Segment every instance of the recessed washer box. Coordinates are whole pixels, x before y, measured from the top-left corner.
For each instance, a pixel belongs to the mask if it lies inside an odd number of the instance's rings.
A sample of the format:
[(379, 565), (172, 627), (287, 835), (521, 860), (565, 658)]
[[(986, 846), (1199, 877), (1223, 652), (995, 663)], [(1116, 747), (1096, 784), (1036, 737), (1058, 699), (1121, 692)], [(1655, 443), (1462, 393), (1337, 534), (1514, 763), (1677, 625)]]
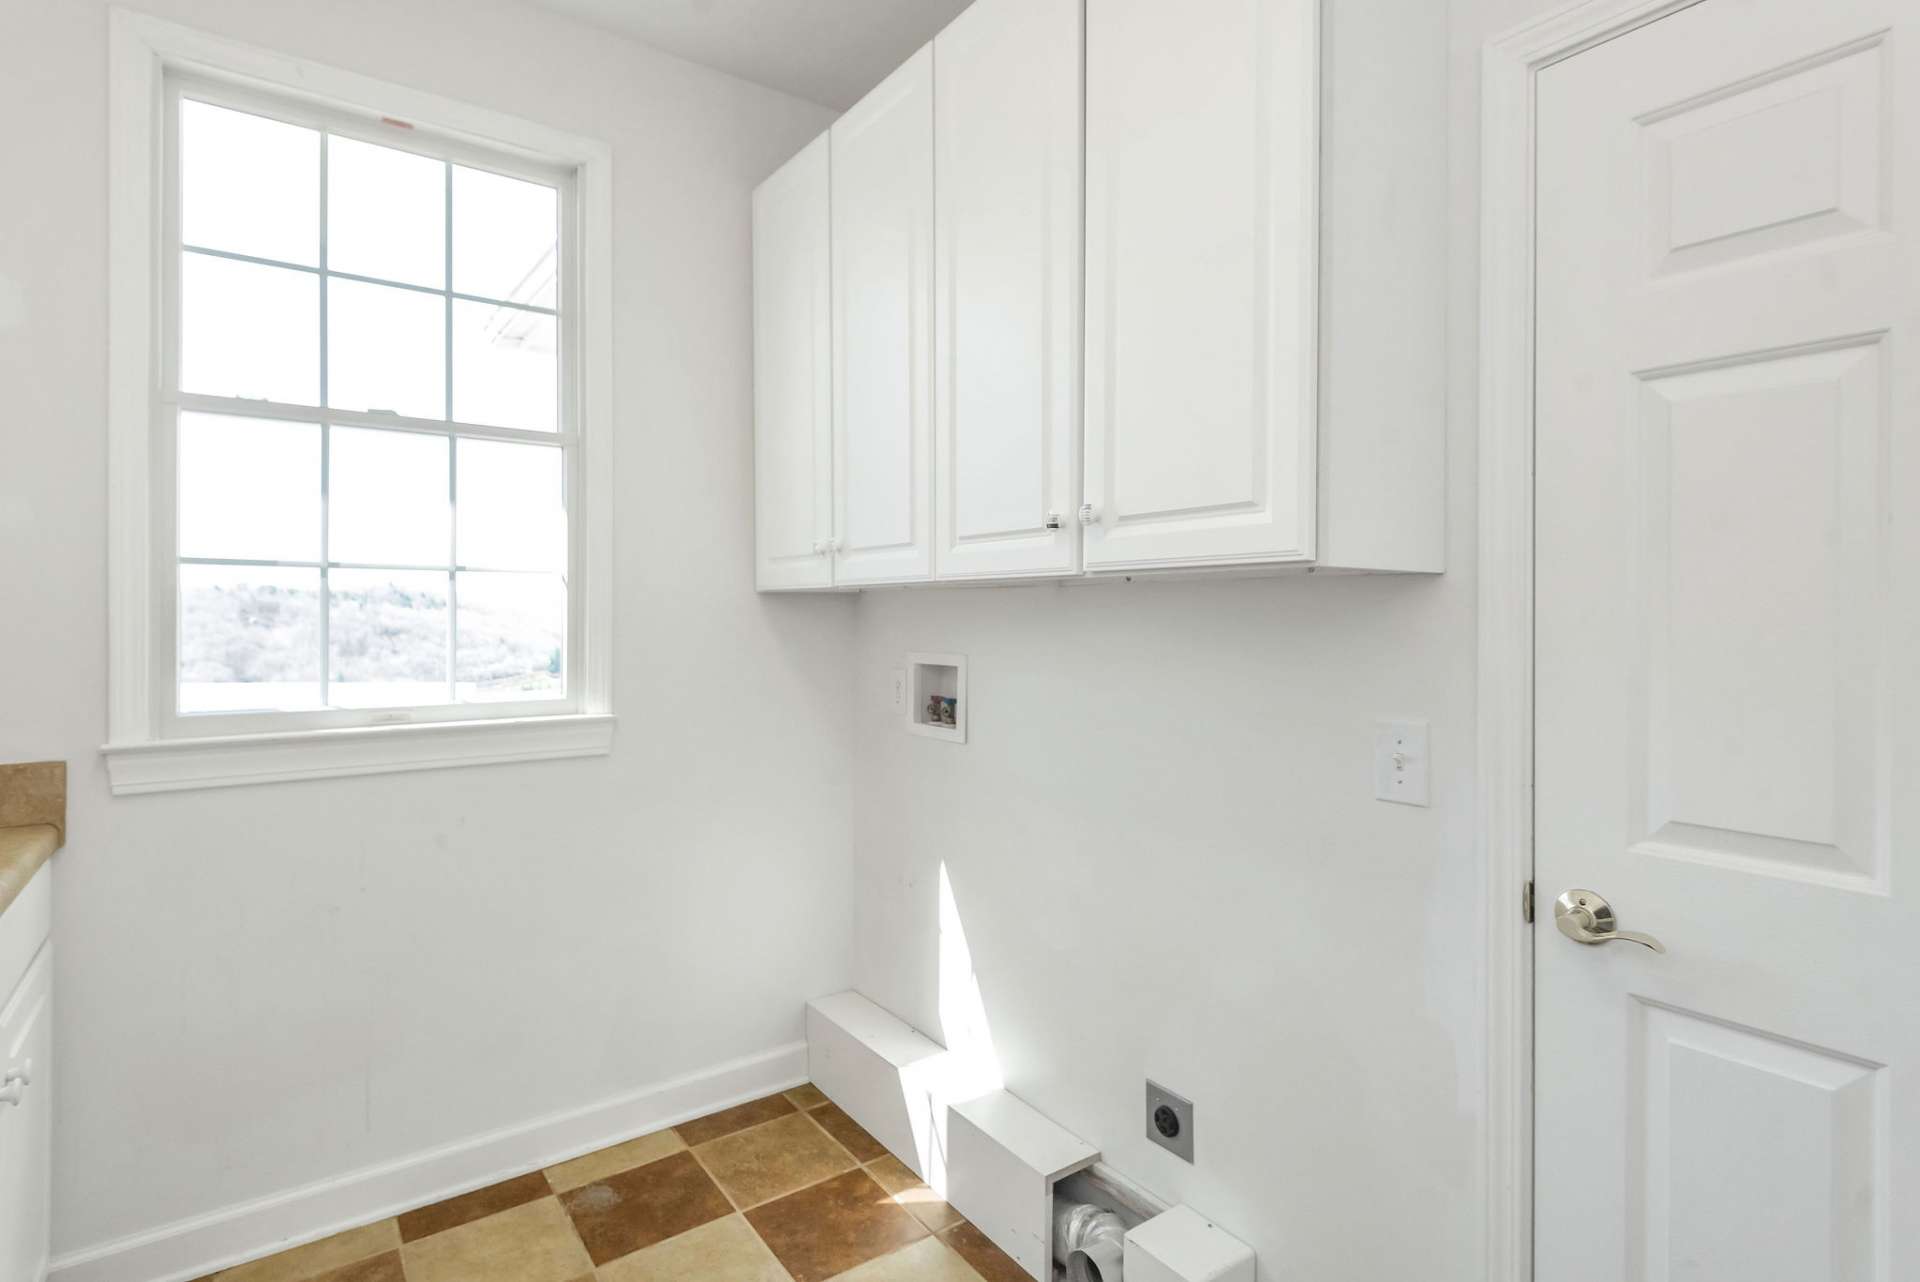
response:
[[(912, 653), (906, 656), (908, 686), (905, 713), (906, 726), (910, 733), (957, 743), (966, 743), (968, 710), (967, 663), (964, 654)], [(952, 721), (945, 715), (951, 711)]]

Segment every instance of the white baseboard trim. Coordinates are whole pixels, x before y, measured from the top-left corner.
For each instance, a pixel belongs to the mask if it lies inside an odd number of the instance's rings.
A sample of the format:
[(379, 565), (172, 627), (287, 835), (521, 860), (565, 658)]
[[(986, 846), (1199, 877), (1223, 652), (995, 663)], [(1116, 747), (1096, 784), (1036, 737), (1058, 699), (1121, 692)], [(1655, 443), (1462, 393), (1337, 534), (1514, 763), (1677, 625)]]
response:
[(47, 1282), (180, 1282), (428, 1204), (752, 1099), (799, 1085), (807, 1079), (807, 1046), (797, 1041), (590, 1105), (481, 1135), (406, 1158), (361, 1169), (63, 1255), (54, 1260)]

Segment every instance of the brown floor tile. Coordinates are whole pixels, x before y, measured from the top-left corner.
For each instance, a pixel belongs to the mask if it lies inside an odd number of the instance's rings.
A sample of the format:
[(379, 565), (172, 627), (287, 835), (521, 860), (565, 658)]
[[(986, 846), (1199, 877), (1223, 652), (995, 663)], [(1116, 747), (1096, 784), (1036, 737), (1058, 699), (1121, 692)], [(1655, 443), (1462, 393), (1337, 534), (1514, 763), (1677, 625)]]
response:
[(674, 1130), (668, 1129), (647, 1135), (547, 1168), (545, 1173), (555, 1192), (564, 1192), (660, 1159), (684, 1148), (685, 1144)]
[(852, 1168), (856, 1164), (844, 1149), (804, 1115), (797, 1112), (698, 1146), (694, 1154), (737, 1206), (750, 1207), (797, 1190)]
[(548, 1197), (509, 1209), (404, 1245), (402, 1255), (407, 1282), (567, 1282), (591, 1271), (592, 1263), (557, 1199)]
[(830, 1102), (827, 1096), (810, 1082), (785, 1092), (788, 1099), (803, 1110), (811, 1109)]
[(745, 1216), (797, 1282), (819, 1282), (927, 1236), (927, 1230), (919, 1221), (891, 1201), (884, 1189), (863, 1170), (855, 1170), (748, 1211)]
[(795, 1105), (783, 1095), (774, 1095), (732, 1107), (696, 1120), (681, 1124), (674, 1128), (689, 1146), (694, 1146), (795, 1111)]
[(865, 1163), (887, 1155), (888, 1150), (839, 1107), (829, 1102), (810, 1111), (810, 1116), (854, 1155), (859, 1162)]
[(940, 1235), (942, 1240), (970, 1264), (985, 1282), (1033, 1282), (1021, 1266), (992, 1242), (976, 1227), (962, 1219), (960, 1223)]
[(936, 1194), (909, 1168), (897, 1158), (890, 1155), (867, 1165), (866, 1169), (894, 1199), (895, 1203), (904, 1207), (930, 1229), (937, 1233), (962, 1222), (960, 1214)]
[(596, 1267), (732, 1213), (734, 1207), (690, 1153), (684, 1151), (647, 1165), (615, 1175), (561, 1195), (561, 1200)]
[(962, 1258), (936, 1238), (930, 1237), (841, 1274), (834, 1282), (983, 1282), (979, 1274)]
[(598, 1271), (599, 1282), (790, 1282), (789, 1275), (742, 1217), (734, 1215), (707, 1224), (602, 1266)]
[(412, 1242), (550, 1195), (552, 1191), (543, 1172), (537, 1171), (402, 1214), (398, 1219), (402, 1241)]
[(311, 1282), (406, 1282), (400, 1253), (396, 1250), (317, 1275)]
[(390, 1219), (351, 1230), (263, 1259), (233, 1267), (213, 1275), (220, 1282), (303, 1282), (319, 1274), (393, 1250), (400, 1245), (400, 1237), (394, 1220)]

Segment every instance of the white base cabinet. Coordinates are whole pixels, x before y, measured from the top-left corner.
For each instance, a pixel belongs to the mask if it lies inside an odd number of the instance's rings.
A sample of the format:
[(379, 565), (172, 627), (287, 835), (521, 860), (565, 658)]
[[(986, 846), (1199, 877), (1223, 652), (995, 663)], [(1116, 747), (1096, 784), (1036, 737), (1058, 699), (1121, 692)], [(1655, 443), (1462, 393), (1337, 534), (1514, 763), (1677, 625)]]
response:
[(50, 1246), (51, 1052), (52, 947), (49, 943), (51, 869), (43, 866), (0, 919), (0, 989), (8, 994), (0, 1000), (0, 1278), (10, 1282), (41, 1282), (47, 1275)]
[[(1435, 371), (1444, 345), (1444, 273), (1407, 267), (1410, 246), (1428, 246), (1439, 203), (1381, 198), (1373, 165), (1381, 92), (1364, 84), (1330, 117), (1350, 152), (1330, 169), (1322, 153), (1321, 0), (979, 0), (830, 129), (826, 188), (775, 174), (787, 201), (756, 196), (756, 270), (776, 271), (793, 256), (772, 243), (826, 219), (831, 229), (828, 333), (791, 284), (767, 287), (786, 320), (759, 326), (761, 386), (760, 523), (775, 530), (786, 570), (761, 555), (762, 589), (1190, 572), (1314, 570), (1440, 572), (1444, 547), (1444, 410)], [(830, 522), (809, 524), (798, 495), (819, 503), (819, 458), (798, 444), (817, 417), (817, 379), (798, 373), (825, 346), (831, 353)], [(1343, 246), (1329, 275), (1322, 258), (1323, 170), (1344, 202), (1328, 232)], [(1337, 317), (1337, 352), (1321, 344), (1324, 316)], [(817, 143), (793, 164), (819, 165)]]

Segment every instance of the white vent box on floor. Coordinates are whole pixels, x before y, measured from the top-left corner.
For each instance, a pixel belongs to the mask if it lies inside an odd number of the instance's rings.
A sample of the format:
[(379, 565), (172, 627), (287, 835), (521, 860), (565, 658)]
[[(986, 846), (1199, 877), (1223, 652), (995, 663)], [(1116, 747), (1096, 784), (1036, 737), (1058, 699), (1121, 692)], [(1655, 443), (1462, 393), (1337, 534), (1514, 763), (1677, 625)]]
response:
[(930, 1157), (940, 1146), (941, 1137), (936, 1131), (937, 1091), (947, 1050), (856, 991), (848, 991), (809, 1001), (806, 1015), (809, 1077), (818, 1088), (924, 1180), (938, 1188)]
[(947, 1201), (1034, 1278), (1046, 1282), (1052, 1278), (1053, 1187), (1058, 1180), (1095, 1164), (1098, 1151), (1003, 1089), (951, 1106), (948, 1116)]
[(1180, 1205), (1130, 1230), (1124, 1238), (1124, 1276), (1127, 1282), (1256, 1282), (1256, 1264), (1253, 1250), (1185, 1205)]

